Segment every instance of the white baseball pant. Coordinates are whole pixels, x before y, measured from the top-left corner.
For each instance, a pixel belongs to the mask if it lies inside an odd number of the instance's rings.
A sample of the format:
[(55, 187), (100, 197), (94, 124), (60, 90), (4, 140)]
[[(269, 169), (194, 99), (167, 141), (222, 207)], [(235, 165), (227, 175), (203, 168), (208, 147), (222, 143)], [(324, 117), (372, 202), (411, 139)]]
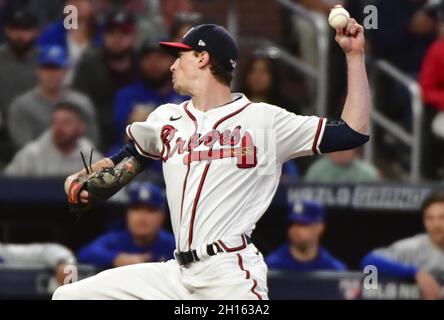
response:
[(191, 263), (186, 266), (180, 266), (174, 259), (166, 262), (137, 264), (106, 270), (92, 277), (70, 284), (59, 287), (53, 294), (53, 299), (132, 299), (155, 300), (191, 300), (195, 299), (210, 300), (221, 300), (225, 299), (246, 300), (250, 299), (255, 300), (268, 299), (267, 278), (267, 268), (262, 255), (252, 243), (243, 249), (233, 252), (225, 252), (209, 257), (205, 260)]

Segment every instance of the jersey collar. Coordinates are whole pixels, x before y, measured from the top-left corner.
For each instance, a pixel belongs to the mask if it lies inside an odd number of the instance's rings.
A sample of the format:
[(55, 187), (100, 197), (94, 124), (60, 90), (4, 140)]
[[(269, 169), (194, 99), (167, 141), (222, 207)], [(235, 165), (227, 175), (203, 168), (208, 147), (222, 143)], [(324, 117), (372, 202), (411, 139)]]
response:
[(241, 93), (232, 93), (232, 102), (211, 109), (205, 112), (195, 108), (191, 99), (187, 106), (187, 107), (192, 114), (197, 115), (199, 118), (203, 116), (218, 115), (216, 116), (227, 114), (235, 111), (243, 107), (250, 102), (248, 98), (243, 94)]

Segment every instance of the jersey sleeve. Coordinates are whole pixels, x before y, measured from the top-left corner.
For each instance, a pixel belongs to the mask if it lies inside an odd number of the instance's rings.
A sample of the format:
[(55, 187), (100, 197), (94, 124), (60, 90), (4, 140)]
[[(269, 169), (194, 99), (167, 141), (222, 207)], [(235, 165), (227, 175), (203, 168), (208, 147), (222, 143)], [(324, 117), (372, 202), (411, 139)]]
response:
[(143, 156), (155, 159), (160, 159), (162, 152), (162, 143), (160, 138), (162, 129), (164, 122), (159, 117), (159, 111), (160, 107), (149, 115), (146, 121), (142, 122), (135, 122), (127, 126), (126, 131), (129, 138), (133, 141), (138, 152)]
[(280, 107), (275, 107), (272, 126), (276, 139), (276, 157), (279, 162), (283, 163), (293, 158), (321, 153), (319, 147), (325, 127), (326, 119), (314, 116), (302, 116), (291, 113)]

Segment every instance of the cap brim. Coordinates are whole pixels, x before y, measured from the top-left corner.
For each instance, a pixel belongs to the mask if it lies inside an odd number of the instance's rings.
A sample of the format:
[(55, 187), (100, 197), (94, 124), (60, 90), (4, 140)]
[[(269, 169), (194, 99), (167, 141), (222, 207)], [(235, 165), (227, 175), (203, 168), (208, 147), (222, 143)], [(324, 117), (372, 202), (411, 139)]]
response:
[(180, 42), (159, 42), (159, 46), (166, 50), (169, 53), (175, 56), (176, 56), (178, 51), (185, 51), (192, 50), (194, 49), (190, 46)]
[(68, 65), (68, 63), (63, 63), (51, 61), (40, 61), (38, 64), (39, 67), (54, 67), (62, 69), (67, 67)]
[(165, 211), (165, 209), (163, 205), (161, 205), (154, 203), (148, 202), (141, 200), (131, 200), (129, 204), (130, 207), (135, 207), (142, 206), (147, 207), (153, 210), (158, 210)]
[(306, 225), (310, 225), (315, 223), (322, 222), (323, 220), (319, 218), (315, 218), (299, 217), (292, 217), (294, 218), (290, 218), (289, 221), (291, 224), (293, 223)]

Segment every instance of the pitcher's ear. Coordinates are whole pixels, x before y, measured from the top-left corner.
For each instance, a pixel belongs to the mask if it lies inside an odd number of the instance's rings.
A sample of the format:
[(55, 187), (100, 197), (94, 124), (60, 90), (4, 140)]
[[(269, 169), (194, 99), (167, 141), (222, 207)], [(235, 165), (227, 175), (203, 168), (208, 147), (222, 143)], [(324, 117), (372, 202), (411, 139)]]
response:
[(204, 67), (210, 64), (210, 56), (208, 52), (207, 51), (203, 51), (198, 54), (199, 60), (199, 67)]

